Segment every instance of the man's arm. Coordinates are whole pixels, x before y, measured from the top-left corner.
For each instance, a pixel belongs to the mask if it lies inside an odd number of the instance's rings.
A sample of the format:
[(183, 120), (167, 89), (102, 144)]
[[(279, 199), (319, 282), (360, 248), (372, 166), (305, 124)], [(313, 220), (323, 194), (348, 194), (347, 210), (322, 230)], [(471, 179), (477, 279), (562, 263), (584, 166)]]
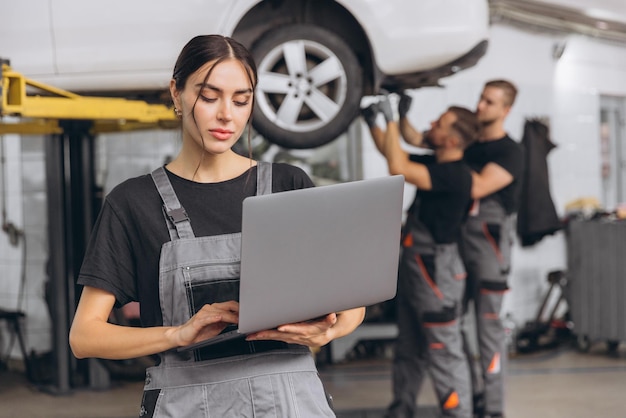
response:
[(498, 164), (492, 162), (486, 164), (480, 172), (481, 173), (472, 172), (472, 199), (480, 199), (490, 195), (504, 188), (513, 182), (514, 178), (512, 174)]
[[(401, 148), (399, 138), (400, 134), (397, 122), (395, 121), (391, 107), (387, 97), (376, 105), (371, 105), (362, 110), (362, 115), (369, 127), (372, 137), (377, 148), (386, 159), (388, 164), (390, 174), (400, 174), (404, 175), (406, 181), (416, 186), (421, 189), (430, 190), (432, 186), (429, 172), (425, 165), (410, 161), (408, 153)], [(380, 127), (375, 124), (375, 116), (378, 111), (382, 112), (387, 122), (387, 128), (384, 132)]]
[(405, 181), (414, 185), (418, 188), (424, 190), (432, 190), (432, 184), (429, 171), (425, 165), (416, 162), (410, 161), (408, 153), (400, 146), (399, 138), (400, 134), (397, 122), (392, 121), (387, 123), (387, 129), (385, 133), (383, 145), (383, 154), (387, 160), (390, 174), (393, 175), (399, 174), (404, 175)]
[(400, 100), (398, 105), (398, 109), (401, 135), (407, 143), (413, 146), (420, 147), (422, 146), (423, 134), (414, 128), (407, 117), (407, 115), (412, 103), (412, 97), (403, 92), (400, 96)]
[(399, 121), (400, 123), (400, 131), (402, 136), (407, 143), (413, 146), (418, 147), (422, 147), (423, 136), (422, 132), (416, 130), (410, 122), (407, 117), (401, 117)]
[(375, 145), (378, 151), (383, 155), (383, 149), (384, 133), (382, 129), (377, 125), (377, 117), (379, 110), (377, 103), (373, 103), (366, 107), (361, 109), (361, 115), (368, 126)]
[(374, 127), (370, 127), (370, 132), (373, 139), (376, 147), (379, 152), (384, 155), (384, 149), (385, 133), (381, 128), (377, 126), (372, 126)]

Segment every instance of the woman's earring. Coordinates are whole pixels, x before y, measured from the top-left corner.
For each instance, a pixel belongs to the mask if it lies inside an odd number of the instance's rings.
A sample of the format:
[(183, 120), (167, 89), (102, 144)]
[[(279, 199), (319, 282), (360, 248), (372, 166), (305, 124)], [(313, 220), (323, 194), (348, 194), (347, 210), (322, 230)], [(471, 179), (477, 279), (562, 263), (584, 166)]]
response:
[(175, 106), (174, 111), (177, 116), (182, 116), (182, 112), (177, 108)]

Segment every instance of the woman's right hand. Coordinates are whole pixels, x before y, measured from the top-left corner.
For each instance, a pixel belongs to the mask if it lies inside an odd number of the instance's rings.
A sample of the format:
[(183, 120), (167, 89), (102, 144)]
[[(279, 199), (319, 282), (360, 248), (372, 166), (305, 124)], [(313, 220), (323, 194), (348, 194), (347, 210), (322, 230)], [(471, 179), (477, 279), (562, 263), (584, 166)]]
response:
[(227, 326), (238, 323), (239, 304), (235, 301), (223, 302), (205, 305), (184, 324), (173, 328), (171, 336), (177, 346), (186, 346), (215, 336), (222, 332)]

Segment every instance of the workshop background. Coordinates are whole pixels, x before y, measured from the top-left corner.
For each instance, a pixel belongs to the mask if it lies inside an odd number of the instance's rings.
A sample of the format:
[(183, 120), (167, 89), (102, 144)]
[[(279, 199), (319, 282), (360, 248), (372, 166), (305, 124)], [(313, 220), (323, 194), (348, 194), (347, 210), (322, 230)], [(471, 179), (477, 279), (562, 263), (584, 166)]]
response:
[[(409, 91), (415, 100), (408, 117), (423, 129), (448, 105), (457, 104), (474, 108), (484, 82), (493, 78), (511, 79), (519, 88), (518, 98), (505, 125), (513, 139), (522, 140), (526, 121), (538, 119), (548, 123), (551, 140), (556, 146), (548, 156), (551, 195), (558, 214), (564, 219), (573, 211), (581, 211), (586, 215), (602, 212), (617, 214), (626, 202), (626, 6), (622, 0), (601, 1), (551, 1), (574, 8), (601, 10), (602, 3), (607, 4), (603, 13), (587, 14), (585, 24), (575, 25), (539, 17), (509, 13), (506, 1), (491, 1), (491, 26), (488, 52), (475, 66), (441, 80), (442, 86)], [(46, 301), (49, 276), (48, 255), (48, 235), (45, 136), (1, 135), (1, 159), (2, 231), (0, 239), (0, 309), (25, 312), (23, 328), (27, 352), (35, 357), (49, 353), (53, 346), (53, 329), (49, 307)], [(549, 286), (548, 272), (568, 269), (567, 232), (561, 230), (528, 247), (515, 243), (510, 284), (502, 314), (511, 318), (518, 329), (535, 318)], [(178, 130), (101, 134), (97, 141), (97, 184), (102, 185), (102, 196), (125, 178), (146, 173), (176, 154), (179, 142)], [(387, 175), (385, 162), (375, 149), (363, 121), (358, 117), (347, 133), (328, 145), (312, 150), (285, 150), (269, 144), (262, 158), (293, 162), (310, 171), (317, 165), (323, 165), (333, 180), (344, 181)], [(0, 356), (19, 361), (22, 357), (18, 344), (5, 324), (0, 324)], [(607, 15), (614, 23), (608, 29), (602, 23)], [(414, 191), (407, 185), (407, 205)]]

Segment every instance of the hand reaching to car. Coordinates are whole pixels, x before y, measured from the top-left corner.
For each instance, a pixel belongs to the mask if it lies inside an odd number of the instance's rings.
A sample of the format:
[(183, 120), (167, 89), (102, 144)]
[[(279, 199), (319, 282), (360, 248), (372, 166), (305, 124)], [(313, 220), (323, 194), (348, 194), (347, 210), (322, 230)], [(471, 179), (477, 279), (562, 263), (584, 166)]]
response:
[(399, 117), (401, 118), (405, 118), (411, 106), (412, 102), (412, 96), (409, 95), (404, 92), (403, 91), (400, 95), (400, 100), (398, 106)]

